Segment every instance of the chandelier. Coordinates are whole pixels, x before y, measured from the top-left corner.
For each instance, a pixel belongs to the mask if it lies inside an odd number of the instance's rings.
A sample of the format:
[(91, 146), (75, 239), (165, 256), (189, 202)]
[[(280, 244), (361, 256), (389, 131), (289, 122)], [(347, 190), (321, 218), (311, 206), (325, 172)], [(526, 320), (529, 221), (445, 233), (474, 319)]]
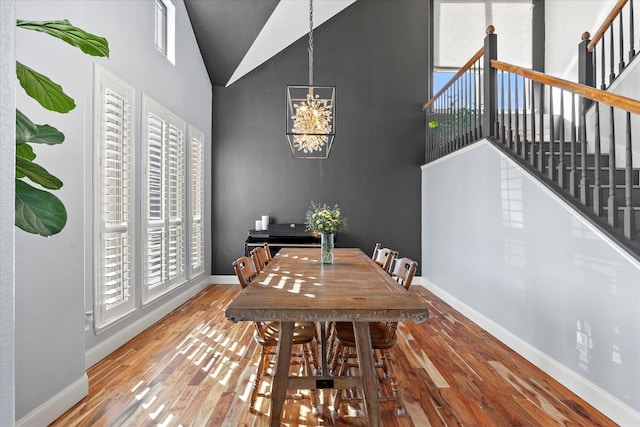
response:
[(310, 0), (309, 5), (309, 86), (295, 85), (286, 86), (287, 117), (286, 124), (286, 133), (293, 158), (310, 159), (327, 159), (335, 136), (335, 86), (314, 86), (313, 81), (313, 0)]

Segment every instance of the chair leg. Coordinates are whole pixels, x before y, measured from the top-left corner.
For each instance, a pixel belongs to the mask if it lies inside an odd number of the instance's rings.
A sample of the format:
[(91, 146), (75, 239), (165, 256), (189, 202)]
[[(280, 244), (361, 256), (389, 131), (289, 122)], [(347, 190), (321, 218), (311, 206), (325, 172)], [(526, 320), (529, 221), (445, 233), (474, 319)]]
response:
[(395, 400), (397, 407), (397, 416), (405, 416), (405, 409), (400, 389), (398, 383), (395, 371), (393, 364), (392, 357), (390, 349), (386, 349), (381, 351), (385, 359), (389, 374), (390, 382), (393, 395), (393, 399)]
[[(315, 350), (311, 342), (303, 345), (303, 353), (305, 368), (305, 376), (312, 376), (316, 365), (317, 365), (317, 359), (315, 355)], [(313, 388), (310, 392), (310, 400), (312, 408), (312, 416), (319, 416), (318, 401), (317, 391)]]
[(335, 376), (337, 371), (336, 370), (340, 362), (340, 357), (341, 359), (343, 348), (339, 341), (334, 344), (334, 351), (331, 359), (330, 366), (330, 370), (329, 374), (333, 376)]
[(256, 376), (252, 390), (250, 398), (249, 412), (253, 412), (255, 409), (255, 402), (256, 402), (262, 377), (264, 373), (268, 368), (269, 360), (269, 351), (266, 346), (261, 346), (260, 355), (257, 368)]

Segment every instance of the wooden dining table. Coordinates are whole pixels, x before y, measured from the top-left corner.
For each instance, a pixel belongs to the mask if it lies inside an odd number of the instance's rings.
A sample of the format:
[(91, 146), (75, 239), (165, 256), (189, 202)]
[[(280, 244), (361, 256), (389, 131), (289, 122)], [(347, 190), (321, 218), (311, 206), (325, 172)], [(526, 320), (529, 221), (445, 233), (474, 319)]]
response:
[[(226, 308), (224, 316), (233, 321), (281, 321), (281, 327), (271, 393), (270, 414), (270, 426), (279, 426), (287, 389), (362, 389), (370, 426), (380, 426), (377, 378), (372, 354), (368, 322), (379, 321), (422, 322), (428, 318), (428, 309), (423, 301), (400, 286), (368, 256), (358, 248), (335, 248), (333, 264), (320, 264), (320, 249), (285, 248), (281, 250), (250, 285), (244, 289)], [(360, 369), (357, 376), (331, 376), (327, 367), (325, 325), (326, 321), (344, 321), (353, 322)], [(289, 371), (294, 323), (303, 321), (316, 321), (321, 327), (321, 372), (314, 376), (290, 376)]]

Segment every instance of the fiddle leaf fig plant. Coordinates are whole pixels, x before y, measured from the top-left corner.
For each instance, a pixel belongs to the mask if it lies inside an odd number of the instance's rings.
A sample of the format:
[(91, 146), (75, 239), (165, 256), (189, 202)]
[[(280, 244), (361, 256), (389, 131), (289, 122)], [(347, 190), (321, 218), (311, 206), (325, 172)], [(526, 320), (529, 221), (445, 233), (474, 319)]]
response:
[[(62, 201), (47, 190), (59, 190), (64, 183), (42, 166), (34, 162), (36, 156), (32, 144), (41, 144), (52, 145), (61, 144), (65, 138), (64, 134), (54, 127), (47, 124), (35, 124), (25, 115), (16, 108), (16, 159), (15, 222), (16, 226), (27, 232), (44, 236), (50, 236), (58, 233), (66, 226), (67, 212)], [(39, 103), (45, 109), (65, 114), (75, 108), (75, 101), (64, 92), (61, 86), (42, 74), (17, 61), (16, 62), (16, 73), (20, 84), (28, 95)], [(33, 21), (17, 20), (17, 27), (45, 33), (60, 39), (90, 55), (109, 57), (109, 47), (106, 39), (92, 34), (72, 25), (68, 20), (52, 21)], [(43, 188), (37, 188), (30, 184), (27, 180)]]

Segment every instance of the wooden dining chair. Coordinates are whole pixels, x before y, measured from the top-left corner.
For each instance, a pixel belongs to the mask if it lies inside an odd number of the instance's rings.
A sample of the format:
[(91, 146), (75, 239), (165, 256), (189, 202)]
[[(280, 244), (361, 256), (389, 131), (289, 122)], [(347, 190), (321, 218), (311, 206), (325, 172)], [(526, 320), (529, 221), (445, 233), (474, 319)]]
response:
[(265, 252), (266, 255), (268, 260), (271, 261), (272, 259), (272, 255), (270, 247), (267, 241), (263, 245)]
[[(379, 397), (379, 401), (395, 401), (398, 416), (405, 416), (405, 409), (394, 368), (391, 350), (396, 344), (398, 322), (369, 322), (369, 328), (371, 339), (372, 351), (380, 354), (379, 361), (374, 366), (384, 369), (384, 379), (389, 379), (392, 395)], [(354, 362), (357, 358), (355, 336), (352, 322), (335, 322), (336, 354), (332, 360), (331, 372), (335, 372), (339, 365), (338, 375), (344, 376), (352, 375), (352, 371), (358, 365)], [(408, 291), (410, 287), (417, 268), (417, 262), (407, 258), (396, 259), (392, 272), (392, 276), (402, 287)], [(362, 402), (362, 398), (358, 397), (357, 392), (337, 389), (334, 394), (332, 418), (339, 418), (340, 404), (345, 403), (357, 403)]]
[(393, 258), (397, 256), (397, 252), (389, 248), (382, 248), (380, 243), (376, 243), (373, 254), (372, 255), (372, 259), (386, 271), (388, 272)]
[(268, 257), (264, 247), (262, 246), (257, 246), (250, 252), (250, 256), (253, 261), (257, 271), (259, 272), (263, 270), (266, 265), (270, 262), (270, 258)]
[[(280, 331), (280, 322), (274, 321), (262, 322), (256, 320), (255, 325), (254, 339), (261, 347), (256, 376), (251, 392), (249, 409), (252, 413), (255, 409), (255, 403), (258, 396), (269, 397), (268, 393), (259, 393), (261, 382), (269, 369), (275, 362), (276, 349)], [(318, 366), (315, 349), (313, 344), (317, 327), (314, 322), (302, 322), (294, 324), (293, 345), (301, 347), (303, 361), (299, 362), (292, 360), (292, 366), (301, 364), (306, 376), (311, 376), (314, 368)], [(233, 262), (233, 267), (242, 288), (245, 288), (257, 278), (258, 272), (252, 259), (244, 255)], [(310, 390), (309, 397), (312, 408), (312, 415), (319, 416), (317, 390)], [(294, 359), (299, 359), (300, 352), (294, 354)]]

